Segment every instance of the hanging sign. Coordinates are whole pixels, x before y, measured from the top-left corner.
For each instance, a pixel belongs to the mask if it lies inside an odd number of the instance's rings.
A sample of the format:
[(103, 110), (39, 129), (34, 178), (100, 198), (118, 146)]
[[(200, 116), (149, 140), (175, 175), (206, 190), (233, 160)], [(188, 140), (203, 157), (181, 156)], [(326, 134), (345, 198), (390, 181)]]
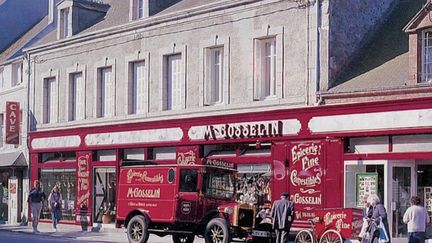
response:
[(19, 144), (20, 124), (20, 106), (18, 102), (6, 102), (6, 143), (9, 144)]
[(87, 219), (91, 214), (91, 201), (90, 194), (91, 196), (90, 183), (90, 165), (92, 158), (91, 152), (77, 152), (77, 162), (76, 177), (77, 181), (76, 188), (76, 220), (81, 222), (83, 218)]
[(376, 173), (357, 173), (356, 176), (356, 206), (359, 207), (365, 207), (366, 205), (367, 199), (370, 195), (375, 194), (377, 194), (378, 184), (378, 174)]

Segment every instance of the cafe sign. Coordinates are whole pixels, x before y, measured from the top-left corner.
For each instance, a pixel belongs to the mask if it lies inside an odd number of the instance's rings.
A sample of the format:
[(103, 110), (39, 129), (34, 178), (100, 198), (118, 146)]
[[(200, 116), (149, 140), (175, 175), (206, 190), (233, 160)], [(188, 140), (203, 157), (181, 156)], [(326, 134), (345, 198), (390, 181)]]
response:
[(9, 144), (19, 144), (20, 124), (20, 104), (17, 102), (6, 102), (6, 143)]
[(231, 139), (254, 138), (259, 138), (278, 137), (288, 135), (297, 135), (301, 128), (300, 122), (296, 119), (289, 119), (285, 120), (279, 120), (261, 121), (249, 122), (235, 123), (215, 124), (203, 126), (192, 126), (189, 130), (188, 135), (191, 141), (202, 140), (222, 140)]

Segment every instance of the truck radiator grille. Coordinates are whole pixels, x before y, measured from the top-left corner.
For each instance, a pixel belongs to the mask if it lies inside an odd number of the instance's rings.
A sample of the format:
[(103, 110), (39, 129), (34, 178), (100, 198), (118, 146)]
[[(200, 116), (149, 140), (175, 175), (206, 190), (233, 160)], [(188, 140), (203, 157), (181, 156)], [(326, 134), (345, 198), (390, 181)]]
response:
[(250, 209), (244, 209), (240, 208), (238, 214), (238, 226), (243, 227), (253, 227), (254, 217), (254, 211)]

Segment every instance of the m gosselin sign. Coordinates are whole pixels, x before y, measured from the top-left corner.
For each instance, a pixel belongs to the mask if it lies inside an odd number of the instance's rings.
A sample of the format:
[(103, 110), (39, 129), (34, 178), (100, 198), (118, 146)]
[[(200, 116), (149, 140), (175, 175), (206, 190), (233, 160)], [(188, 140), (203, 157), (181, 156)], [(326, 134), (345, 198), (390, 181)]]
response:
[(20, 126), (20, 106), (18, 102), (6, 102), (6, 133), (6, 143), (9, 144), (19, 144)]
[(252, 138), (275, 137), (298, 134), (301, 128), (300, 122), (296, 119), (288, 119), (286, 120), (274, 120), (264, 121), (242, 122), (237, 123), (215, 124), (200, 126), (193, 126), (189, 129), (188, 134), (189, 138), (193, 141), (200, 140), (216, 140), (233, 139)]

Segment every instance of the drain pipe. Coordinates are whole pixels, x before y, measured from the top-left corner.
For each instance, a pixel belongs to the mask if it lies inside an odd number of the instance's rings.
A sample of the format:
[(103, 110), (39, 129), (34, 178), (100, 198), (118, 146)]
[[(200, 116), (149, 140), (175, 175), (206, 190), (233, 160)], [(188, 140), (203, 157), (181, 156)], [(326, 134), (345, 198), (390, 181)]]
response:
[(315, 105), (320, 105), (321, 101), (322, 101), (320, 97), (320, 99), (318, 99), (318, 94), (320, 91), (320, 26), (321, 22), (320, 5), (320, 0), (315, 0), (316, 20), (316, 52), (315, 81), (315, 90), (316, 88), (315, 95)]

